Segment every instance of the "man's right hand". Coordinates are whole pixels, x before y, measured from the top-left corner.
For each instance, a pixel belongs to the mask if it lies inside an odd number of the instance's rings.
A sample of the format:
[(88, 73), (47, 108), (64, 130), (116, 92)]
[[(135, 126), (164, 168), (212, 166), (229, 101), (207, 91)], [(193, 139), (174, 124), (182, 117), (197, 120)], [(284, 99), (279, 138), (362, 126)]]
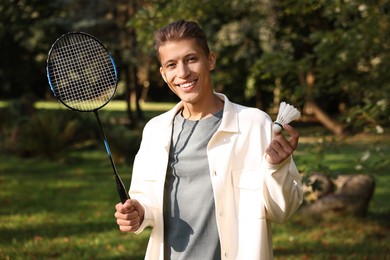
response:
[(128, 199), (124, 204), (120, 203), (116, 204), (115, 208), (116, 210), (115, 214), (114, 215), (117, 220), (117, 224), (118, 224), (120, 230), (124, 232), (133, 232), (137, 230), (140, 226), (143, 220), (144, 216), (144, 209), (140, 203), (136, 200)]

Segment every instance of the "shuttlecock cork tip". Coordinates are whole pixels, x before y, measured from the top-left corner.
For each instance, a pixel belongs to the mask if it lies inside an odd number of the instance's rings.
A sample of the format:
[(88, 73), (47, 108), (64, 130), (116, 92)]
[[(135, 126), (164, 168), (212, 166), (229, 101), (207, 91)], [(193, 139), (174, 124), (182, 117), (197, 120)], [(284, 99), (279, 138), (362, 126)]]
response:
[(280, 133), (283, 128), (283, 125), (286, 124), (290, 123), (291, 121), (299, 119), (300, 115), (301, 115), (299, 111), (294, 107), (292, 105), (288, 104), (285, 102), (281, 102), (278, 113), (277, 118), (272, 127), (272, 131), (275, 133)]
[(277, 122), (274, 122), (273, 126), (272, 127), (272, 131), (275, 133), (280, 133), (283, 128), (283, 126)]

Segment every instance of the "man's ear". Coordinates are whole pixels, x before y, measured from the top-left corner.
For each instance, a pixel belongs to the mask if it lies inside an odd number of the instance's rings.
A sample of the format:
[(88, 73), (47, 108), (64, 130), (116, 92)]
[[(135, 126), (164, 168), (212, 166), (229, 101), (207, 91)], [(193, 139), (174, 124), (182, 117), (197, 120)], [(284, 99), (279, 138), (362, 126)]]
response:
[(162, 77), (165, 82), (167, 83), (167, 80), (164, 72), (161, 66), (159, 70)]
[(210, 70), (214, 70), (214, 69), (216, 65), (216, 60), (217, 58), (215, 53), (211, 52), (209, 56), (209, 68)]

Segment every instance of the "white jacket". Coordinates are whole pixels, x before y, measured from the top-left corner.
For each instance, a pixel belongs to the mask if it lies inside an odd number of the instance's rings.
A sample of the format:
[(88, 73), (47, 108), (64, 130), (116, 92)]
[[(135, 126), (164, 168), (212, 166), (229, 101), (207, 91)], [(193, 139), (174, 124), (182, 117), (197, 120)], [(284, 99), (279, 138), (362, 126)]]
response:
[[(268, 115), (258, 109), (246, 107), (232, 103), (223, 94), (217, 94), (224, 102), (224, 109), (221, 125), (209, 142), (207, 149), (210, 171), (210, 176), (214, 194), (217, 223), (221, 246), (222, 259), (256, 260), (257, 259), (273, 259), (271, 228), (270, 221), (278, 223), (286, 221), (296, 210), (302, 202), (303, 195), (300, 176), (291, 157), (278, 165), (270, 165), (264, 158), (264, 153), (272, 138), (272, 122)], [(163, 260), (163, 244), (164, 240), (163, 229), (163, 191), (168, 161), (173, 119), (178, 110), (182, 108), (182, 104), (178, 103), (173, 109), (149, 121), (144, 129), (142, 142), (135, 159), (131, 186), (129, 193), (132, 199), (137, 199), (145, 208), (144, 221), (136, 233), (140, 233), (147, 226), (153, 227), (145, 258), (149, 260)]]

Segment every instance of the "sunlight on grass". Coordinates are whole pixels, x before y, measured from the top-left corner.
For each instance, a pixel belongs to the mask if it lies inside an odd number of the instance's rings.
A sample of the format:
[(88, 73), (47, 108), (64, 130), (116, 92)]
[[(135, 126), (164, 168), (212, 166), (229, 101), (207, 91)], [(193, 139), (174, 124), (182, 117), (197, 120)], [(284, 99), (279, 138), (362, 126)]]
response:
[(88, 153), (78, 153), (77, 163), (66, 164), (59, 162), (50, 162), (40, 159), (22, 159), (0, 156), (0, 182), (2, 186), (0, 193), (0, 200), (2, 204), (0, 211), (0, 237), (2, 244), (0, 248), (0, 259), (49, 259), (53, 258), (70, 259), (106, 259), (116, 257), (120, 259), (143, 259), (149, 233), (148, 231), (139, 236), (120, 233), (113, 217), (114, 206), (118, 201), (115, 184), (109, 162), (101, 167), (96, 167), (96, 160), (105, 161), (105, 151)]
[[(140, 106), (142, 110), (149, 111), (166, 111), (172, 108), (175, 104), (173, 103), (169, 103), (163, 102), (159, 103), (153, 102), (141, 102)], [(126, 103), (123, 101), (121, 101), (114, 100), (107, 104), (107, 105), (104, 109), (110, 110), (125, 111), (126, 111)], [(133, 110), (136, 104), (132, 104)]]
[(6, 101), (0, 101), (0, 108), (2, 108), (8, 106), (8, 103), (10, 102)]
[(55, 101), (40, 101), (35, 103), (35, 108), (40, 109), (67, 109), (64, 105), (59, 102)]
[[(58, 217), (56, 214), (48, 212), (44, 210), (38, 211), (33, 214), (32, 214), (15, 213), (11, 215), (2, 217), (2, 221), (0, 224), (0, 228), (13, 229), (25, 228), (29, 228), (35, 225), (42, 224), (49, 225), (56, 221), (57, 221)], [(25, 226), (24, 228), (24, 224), (28, 223), (29, 227)]]
[[(153, 111), (166, 111), (170, 109), (174, 106), (174, 103), (160, 102), (162, 103), (150, 102), (141, 102), (141, 108), (142, 110)], [(55, 101), (39, 101), (35, 103), (35, 107), (38, 109), (67, 109), (64, 105), (59, 102)], [(116, 100), (112, 100), (104, 107), (100, 110), (117, 111), (126, 111), (127, 107), (127, 105), (125, 101)], [(0, 102), (0, 105), (6, 106), (6, 102)], [(134, 104), (133, 104), (132, 105), (133, 110), (135, 106)]]

